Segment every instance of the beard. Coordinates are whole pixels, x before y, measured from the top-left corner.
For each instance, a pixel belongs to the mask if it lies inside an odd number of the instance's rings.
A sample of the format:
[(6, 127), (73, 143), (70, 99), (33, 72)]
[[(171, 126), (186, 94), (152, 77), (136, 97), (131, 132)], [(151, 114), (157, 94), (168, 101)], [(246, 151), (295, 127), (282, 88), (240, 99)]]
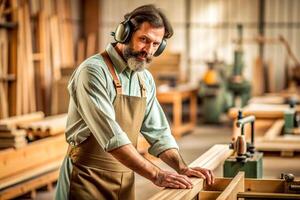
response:
[[(124, 58), (126, 61), (128, 66), (131, 70), (136, 71), (138, 72), (148, 68), (149, 66), (149, 64), (152, 60), (153, 56), (152, 56), (145, 51), (134, 51), (131, 44), (129, 44), (125, 46), (123, 53)], [(144, 58), (144, 60), (139, 59), (139, 57)]]

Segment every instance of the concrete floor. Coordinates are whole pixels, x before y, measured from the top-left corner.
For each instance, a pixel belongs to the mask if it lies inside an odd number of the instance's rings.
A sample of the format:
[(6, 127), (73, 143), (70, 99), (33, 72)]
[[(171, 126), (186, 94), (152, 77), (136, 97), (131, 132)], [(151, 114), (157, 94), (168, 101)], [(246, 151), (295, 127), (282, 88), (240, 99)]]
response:
[[(219, 143), (225, 144), (230, 142), (231, 134), (231, 125), (228, 123), (220, 125), (202, 125), (196, 128), (190, 133), (183, 136), (178, 142), (182, 156), (188, 165), (190, 163), (211, 147), (213, 145)], [(300, 177), (300, 157), (291, 158), (271, 157), (264, 157), (264, 177), (269, 178), (278, 178), (281, 172), (286, 172), (293, 173), (296, 177)], [(162, 188), (159, 188), (146, 179), (136, 174), (136, 199), (141, 200), (147, 199), (156, 193)], [(39, 192), (37, 198), (43, 200), (48, 200), (53, 199), (53, 192)], [(157, 158), (153, 163), (164, 169), (171, 169), (163, 163)], [(222, 176), (222, 172), (221, 167), (215, 171), (215, 176)]]

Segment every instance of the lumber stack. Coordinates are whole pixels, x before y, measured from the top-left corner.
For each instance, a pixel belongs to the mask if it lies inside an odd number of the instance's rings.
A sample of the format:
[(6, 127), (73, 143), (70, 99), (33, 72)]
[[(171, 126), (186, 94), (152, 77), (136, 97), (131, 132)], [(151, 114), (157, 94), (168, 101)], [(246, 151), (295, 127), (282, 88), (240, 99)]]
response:
[(31, 143), (24, 147), (19, 149), (15, 149), (11, 148), (4, 150), (0, 151), (0, 199), (10, 199), (28, 192), (34, 190), (34, 188), (40, 187), (47, 184), (57, 180), (58, 174), (57, 172), (61, 164), (62, 160), (66, 153), (67, 149), (67, 144), (64, 135), (58, 135), (39, 140)]
[(56, 135), (61, 134), (64, 132), (66, 124), (67, 118), (67, 114), (60, 114), (62, 115), (57, 115), (44, 118), (37, 121), (24, 123), (19, 123), (18, 127), (27, 131), (27, 135), (31, 138), (41, 138)]
[[(53, 1), (31, 0), (18, 1), (16, 0), (0, 0), (0, 24), (1, 22), (0, 34), (0, 119), (13, 115), (19, 115), (26, 114), (40, 110), (44, 111), (47, 115), (51, 114), (51, 105), (53, 89), (52, 84), (61, 79), (61, 68), (74, 68), (76, 63), (74, 46), (75, 42), (73, 37), (74, 31), (78, 26), (79, 21), (74, 19), (71, 12), (71, 0)], [(18, 24), (13, 28), (5, 28), (4, 22)], [(87, 42), (92, 43), (95, 41), (92, 36)], [(88, 51), (94, 51), (91, 44)], [(9, 81), (16, 81), (10, 84)]]
[(37, 113), (26, 114), (28, 115), (17, 116), (0, 120), (0, 148), (7, 148), (11, 147), (18, 148), (24, 147), (27, 143), (26, 137), (27, 135), (26, 131), (18, 129), (20, 124), (22, 123), (26, 123), (41, 119), (44, 117), (44, 113), (40, 112), (35, 112)]

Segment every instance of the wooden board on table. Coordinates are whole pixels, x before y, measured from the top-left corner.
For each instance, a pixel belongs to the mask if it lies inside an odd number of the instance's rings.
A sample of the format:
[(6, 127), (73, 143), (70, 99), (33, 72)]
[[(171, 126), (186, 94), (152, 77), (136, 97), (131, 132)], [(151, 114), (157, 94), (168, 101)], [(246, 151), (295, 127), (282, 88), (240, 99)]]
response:
[[(284, 111), (288, 109), (289, 106), (286, 104), (273, 105), (267, 104), (258, 104), (254, 103), (248, 105), (242, 109), (243, 111), (243, 116), (246, 116), (253, 115), (257, 118), (274, 119), (283, 118), (284, 114)], [(231, 108), (228, 113), (228, 116), (232, 119), (236, 119), (238, 114), (238, 108)], [(300, 111), (300, 107), (298, 104), (295, 108), (298, 113)]]
[[(215, 169), (225, 161), (233, 152), (233, 151), (229, 149), (228, 145), (215, 145), (207, 151), (188, 166), (193, 167), (203, 167), (208, 169), (213, 170)], [(152, 200), (171, 200), (169, 199), (176, 200), (181, 200), (192, 199), (203, 189), (203, 185), (204, 183), (203, 179), (197, 178), (191, 178), (191, 180), (193, 184), (193, 188), (188, 190), (180, 190), (168, 189), (166, 188), (161, 191), (149, 199)]]

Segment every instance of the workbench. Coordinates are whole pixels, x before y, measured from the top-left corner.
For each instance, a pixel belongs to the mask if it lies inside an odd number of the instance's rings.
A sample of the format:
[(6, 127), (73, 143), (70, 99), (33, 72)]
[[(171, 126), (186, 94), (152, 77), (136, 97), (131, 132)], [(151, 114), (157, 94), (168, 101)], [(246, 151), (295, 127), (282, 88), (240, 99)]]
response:
[[(258, 199), (300, 199), (300, 194), (290, 193), (286, 193), (286, 182), (284, 179), (272, 178), (255, 179), (251, 178), (245, 178), (244, 172), (239, 172), (235, 177), (231, 178), (217, 177), (214, 184), (210, 186), (206, 185), (204, 180), (199, 178), (191, 178), (193, 185), (193, 189), (173, 189), (165, 188), (150, 198), (149, 200), (190, 200), (194, 199), (209, 200), (213, 199), (222, 200), (231, 200), (241, 198), (249, 199), (253, 198)], [(221, 166), (226, 159), (233, 154), (233, 150), (230, 150), (227, 145), (216, 144), (189, 165), (189, 167), (201, 167), (209, 169), (213, 171)], [(296, 177), (297, 184), (299, 184), (298, 178)]]
[[(180, 138), (182, 134), (192, 130), (196, 126), (197, 116), (197, 101), (198, 87), (194, 85), (187, 84), (183, 84), (173, 88), (169, 88), (166, 90), (158, 90), (157, 93), (157, 98), (160, 104), (172, 104), (173, 108), (172, 107), (173, 115), (171, 126), (172, 132), (175, 137), (176, 138)], [(183, 122), (183, 102), (189, 100), (189, 121), (187, 122)]]

